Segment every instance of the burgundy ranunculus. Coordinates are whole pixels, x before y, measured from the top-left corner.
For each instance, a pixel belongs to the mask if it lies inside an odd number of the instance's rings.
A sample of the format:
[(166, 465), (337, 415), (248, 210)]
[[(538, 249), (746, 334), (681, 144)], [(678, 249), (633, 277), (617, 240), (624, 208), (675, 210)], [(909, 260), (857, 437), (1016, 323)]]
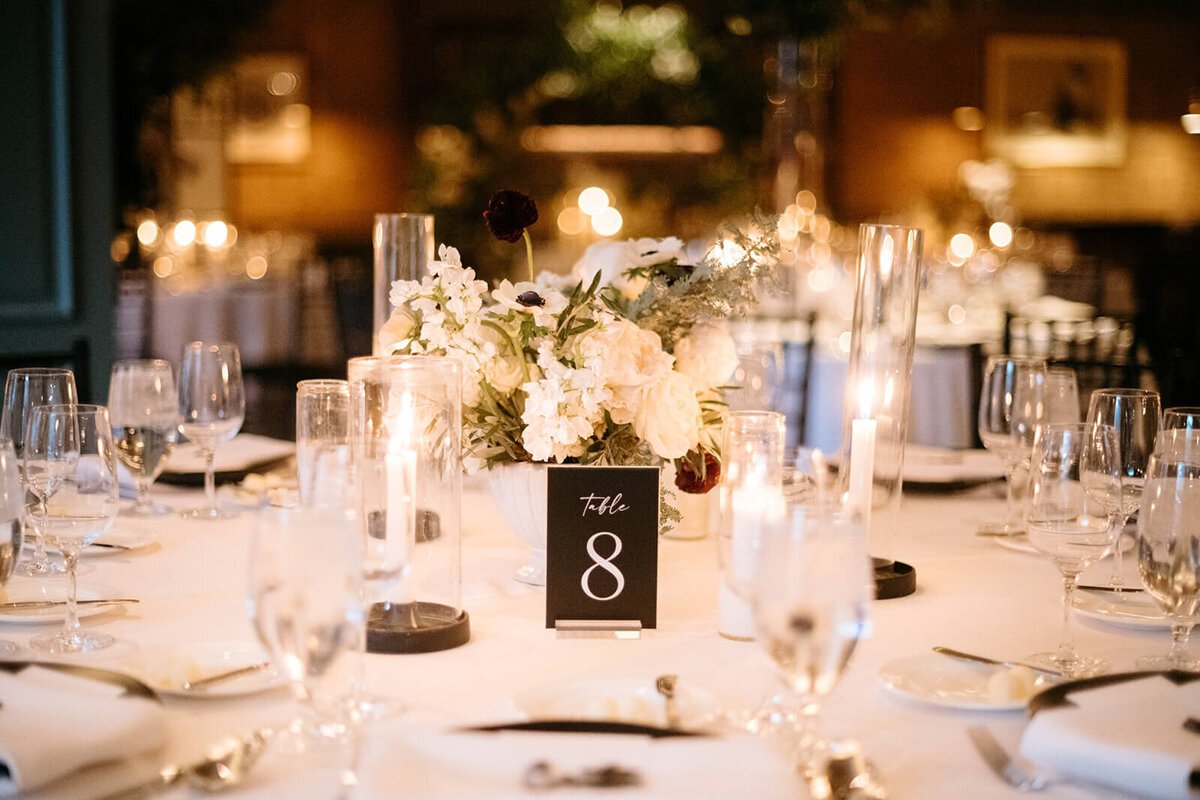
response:
[(720, 477), (720, 465), (716, 457), (708, 451), (704, 451), (704, 474), (703, 479), (695, 472), (690, 462), (686, 459), (679, 459), (675, 461), (676, 467), (675, 486), (684, 492), (694, 494), (701, 494), (706, 493), (716, 486)]
[(536, 222), (538, 218), (537, 206), (529, 196), (514, 190), (500, 190), (493, 194), (483, 215), (491, 233), (498, 239), (514, 243), (519, 240), (527, 227)]

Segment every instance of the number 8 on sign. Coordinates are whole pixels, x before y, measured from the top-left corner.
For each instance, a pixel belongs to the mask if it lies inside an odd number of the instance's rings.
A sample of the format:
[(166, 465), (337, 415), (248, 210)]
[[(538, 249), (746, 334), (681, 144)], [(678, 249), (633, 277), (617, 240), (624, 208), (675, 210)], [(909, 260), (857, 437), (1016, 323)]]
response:
[[(586, 547), (588, 555), (592, 558), (594, 563), (582, 573), (580, 584), (584, 593), (593, 600), (602, 601), (612, 600), (621, 594), (625, 585), (625, 579), (620, 570), (610, 563), (619, 555), (622, 549), (622, 543), (621, 538), (609, 531), (600, 531), (589, 537)], [(606, 596), (598, 596), (592, 590), (590, 584), (591, 574), (599, 567), (615, 577), (616, 587), (612, 593)], [(606, 557), (601, 556), (596, 550), (596, 541), (605, 535), (613, 540), (613, 551)]]

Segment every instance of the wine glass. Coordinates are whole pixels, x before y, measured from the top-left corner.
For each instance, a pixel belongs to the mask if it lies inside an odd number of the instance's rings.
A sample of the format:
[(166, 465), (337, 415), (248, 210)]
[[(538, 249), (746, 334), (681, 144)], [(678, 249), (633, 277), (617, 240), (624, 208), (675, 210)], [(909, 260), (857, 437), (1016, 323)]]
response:
[(110, 379), (108, 405), (117, 457), (134, 478), (137, 496), (132, 513), (139, 516), (164, 516), (169, 509), (151, 504), (149, 496), (150, 487), (165, 466), (177, 439), (179, 427), (179, 405), (172, 368), (167, 361), (155, 360), (120, 360), (113, 365)]
[[(69, 369), (55, 368), (22, 368), (9, 371), (6, 382), (4, 407), (0, 421), (0, 437), (8, 438), (12, 442), (24, 483), (24, 446), (31, 410), (37, 406), (51, 404), (70, 404), (78, 401), (73, 373)], [(33, 557), (18, 566), (17, 574), (36, 577), (63, 573), (66, 568), (59, 562), (51, 561), (45, 549), (45, 540), (35, 521), (30, 520), (34, 541)]]
[(217, 445), (234, 437), (240, 429), (244, 419), (245, 403), (239, 350), (235, 344), (208, 344), (197, 341), (185, 346), (180, 373), (179, 390), (180, 433), (200, 447), (206, 461), (205, 482), (206, 506), (182, 512), (185, 518), (215, 519), (237, 515), (235, 510), (219, 510), (216, 499), (214, 455)]
[(999, 455), (1008, 470), (1007, 491), (1007, 516), (1003, 522), (987, 522), (978, 530), (981, 535), (1014, 536), (1024, 533), (1020, 494), (1023, 488), (1022, 473), (1028, 462), (1037, 428), (1045, 419), (1044, 392), (1046, 365), (1044, 359), (1005, 355), (991, 356), (986, 363), (979, 411), (978, 432), (985, 447)]
[(792, 504), (781, 521), (769, 528), (763, 539), (762, 556), (753, 595), (754, 618), (759, 640), (787, 690), (796, 697), (799, 712), (795, 743), (802, 774), (813, 788), (813, 797), (829, 797), (828, 748), (820, 735), (819, 706), (839, 680), (859, 640), (870, 634), (870, 604), (875, 591), (866, 531), (860, 518), (848, 511), (819, 503)]
[(1107, 388), (1094, 391), (1091, 396), (1087, 419), (1088, 426), (1108, 425), (1115, 428), (1118, 440), (1121, 471), (1121, 507), (1112, 514), (1111, 523), (1116, 529), (1111, 582), (1113, 586), (1123, 586), (1121, 537), (1126, 526), (1139, 507), (1146, 468), (1161, 424), (1160, 398), (1158, 393), (1150, 390), (1117, 388)]
[(1088, 427), (1081, 423), (1064, 423), (1045, 426), (1039, 430), (1032, 457), (1026, 523), (1030, 544), (1054, 564), (1063, 578), (1063, 626), (1061, 642), (1056, 652), (1035, 654), (1029, 660), (1037, 664), (1058, 669), (1069, 679), (1104, 672), (1105, 662), (1079, 656), (1072, 642), (1070, 621), (1076, 577), (1088, 566), (1102, 559), (1115, 545), (1115, 530), (1108, 524), (1107, 509), (1117, 502), (1121, 489), (1116, 431), (1108, 426)]
[(1187, 654), (1186, 648), (1191, 629), (1200, 613), (1200, 431), (1183, 428), (1163, 430), (1155, 452), (1149, 459), (1137, 531), (1137, 552), (1139, 573), (1145, 589), (1171, 619), (1173, 638), (1169, 653), (1165, 656), (1142, 658), (1137, 661), (1138, 668), (1153, 669), (1198, 670), (1200, 663)]
[(759, 340), (740, 337), (734, 342), (739, 363), (727, 382), (731, 386), (723, 392), (723, 398), (730, 410), (778, 410), (784, 360), (781, 341)]
[[(303, 507), (276, 502), (260, 509), (252, 545), (248, 607), (257, 635), (305, 711), (286, 730), (279, 748), (300, 756), (318, 747), (348, 745), (357, 756), (361, 721), (355, 700), (356, 680), (365, 641), (365, 617), (362, 591), (363, 541), (357, 515), (345, 507)], [(354, 782), (353, 765), (342, 774), (345, 783)]]
[(1174, 407), (1163, 410), (1162, 430), (1177, 429), (1200, 430), (1200, 407)]
[[(0, 437), (0, 535), (0, 590), (15, 570), (23, 545), (23, 523), (25, 504), (25, 491), (21, 481), (17, 458), (11, 441)], [(20, 650), (15, 643), (0, 639), (0, 657), (14, 656)]]
[(300, 501), (304, 505), (324, 504), (343, 505), (349, 500), (347, 493), (350, 488), (348, 475), (349, 457), (349, 414), (350, 404), (349, 383), (344, 380), (306, 380), (298, 383), (296, 402), (296, 454)]
[(1075, 371), (1067, 367), (1049, 367), (1045, 379), (1045, 422), (1050, 423), (1073, 423), (1081, 421), (1077, 379)]
[(30, 643), (37, 649), (54, 654), (76, 654), (102, 649), (114, 644), (113, 637), (99, 632), (83, 630), (78, 621), (76, 602), (76, 568), (80, 552), (109, 528), (118, 510), (119, 496), (115, 454), (110, 421), (106, 407), (91, 405), (56, 405), (35, 407), (29, 422), (24, 458), (27, 483), (40, 498), (35, 512), (46, 539), (62, 552), (67, 571), (68, 587), (65, 625), (61, 631), (35, 637)]

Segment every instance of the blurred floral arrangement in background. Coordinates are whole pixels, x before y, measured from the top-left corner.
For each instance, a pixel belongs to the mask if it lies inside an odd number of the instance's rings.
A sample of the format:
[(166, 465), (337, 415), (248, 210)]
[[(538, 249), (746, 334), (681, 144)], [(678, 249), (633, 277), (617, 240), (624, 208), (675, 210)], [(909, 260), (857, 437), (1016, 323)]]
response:
[[(774, 224), (759, 217), (743, 229), (728, 225), (704, 259), (693, 265), (682, 260), (683, 243), (675, 238), (600, 242), (588, 249), (569, 275), (533, 271), (532, 255), (527, 249), (529, 280), (503, 280), (491, 291), (453, 248), (442, 244), (421, 281), (396, 281), (389, 296), (394, 309), (378, 339), (383, 354), (433, 354), (457, 356), (466, 365), (464, 383), (464, 454), (469, 471), (511, 462), (577, 463), (587, 465), (649, 465), (675, 462), (677, 486), (684, 491), (705, 492), (715, 484), (719, 471), (719, 436), (724, 407), (720, 390), (737, 365), (736, 350), (723, 320), (754, 307), (756, 288), (769, 285), (779, 253)], [(507, 242), (528, 241), (527, 229), (538, 217), (533, 201), (516, 191), (496, 193), (485, 216), (493, 236)]]

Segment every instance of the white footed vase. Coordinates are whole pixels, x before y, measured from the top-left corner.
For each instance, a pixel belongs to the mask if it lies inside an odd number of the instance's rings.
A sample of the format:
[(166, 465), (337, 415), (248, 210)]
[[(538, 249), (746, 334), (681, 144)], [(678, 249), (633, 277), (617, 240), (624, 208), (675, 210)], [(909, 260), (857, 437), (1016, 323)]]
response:
[(491, 493), (505, 523), (530, 549), (530, 561), (516, 570), (513, 577), (520, 582), (535, 586), (544, 586), (546, 581), (547, 515), (547, 465), (540, 463), (510, 463), (492, 466), (488, 474)]

